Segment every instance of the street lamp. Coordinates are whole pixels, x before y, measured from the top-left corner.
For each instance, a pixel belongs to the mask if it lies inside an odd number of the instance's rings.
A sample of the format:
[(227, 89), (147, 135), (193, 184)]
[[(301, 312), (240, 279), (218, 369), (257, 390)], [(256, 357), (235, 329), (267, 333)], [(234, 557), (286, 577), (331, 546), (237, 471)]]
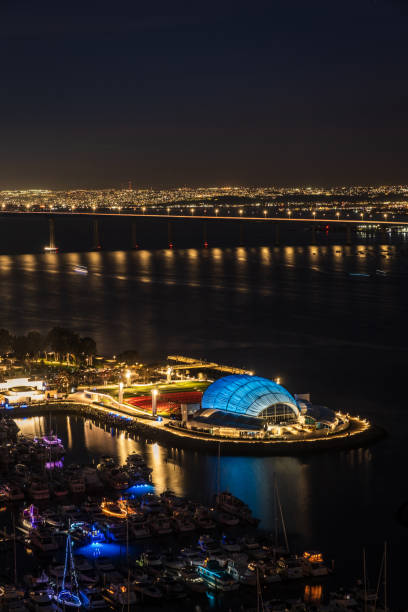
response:
[(120, 381), (119, 386), (119, 393), (118, 400), (121, 405), (123, 402), (123, 391), (124, 385), (122, 381)]
[(241, 209), (243, 208), (239, 209), (239, 214), (241, 217), (243, 213), (243, 209)]
[(143, 215), (145, 213), (146, 209), (146, 208), (144, 205), (142, 208)]
[(131, 376), (131, 371), (128, 369), (125, 374), (126, 379), (127, 383), (127, 385), (128, 387), (130, 382)]
[(194, 210), (195, 210), (193, 206), (192, 208), (191, 206), (190, 211), (192, 215), (194, 214)]
[(219, 210), (220, 209), (216, 208), (215, 211), (216, 216), (218, 216)]
[(291, 211), (289, 210), (287, 212), (287, 214), (290, 218), (291, 214)]
[(267, 212), (266, 208), (263, 212), (263, 213), (266, 218), (267, 214)]
[(360, 213), (361, 219), (363, 219), (364, 213), (362, 212)]
[(340, 212), (336, 212), (337, 219), (339, 219), (340, 215)]
[(316, 216), (316, 211), (314, 211), (312, 213), (315, 220)]
[(388, 215), (386, 214), (388, 213), (384, 213), (384, 215), (383, 215), (385, 220), (386, 220)]
[(167, 213), (169, 216), (170, 211), (170, 207), (167, 207)]

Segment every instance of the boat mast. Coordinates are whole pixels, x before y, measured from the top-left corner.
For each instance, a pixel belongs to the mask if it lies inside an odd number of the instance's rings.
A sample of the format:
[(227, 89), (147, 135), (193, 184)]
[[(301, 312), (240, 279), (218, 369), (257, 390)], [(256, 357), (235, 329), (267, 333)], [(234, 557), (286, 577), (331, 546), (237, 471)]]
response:
[(366, 555), (365, 548), (363, 548), (363, 577), (364, 597), (364, 612), (367, 612), (367, 585), (366, 564)]
[(387, 561), (387, 543), (385, 540), (384, 545), (384, 612), (387, 612)]
[(288, 551), (289, 553), (289, 547), (286, 529), (281, 502), (280, 499), (279, 492), (276, 480), (275, 478), (275, 492), (280, 516), (285, 543), (287, 553)]
[(274, 518), (274, 536), (275, 550), (278, 546), (278, 509), (277, 504), (276, 483), (276, 475), (274, 472), (273, 477), (273, 490)]
[(264, 606), (262, 597), (262, 593), (260, 584), (259, 573), (259, 568), (257, 564), (256, 569), (256, 578), (257, 598), (257, 612), (264, 612)]
[(14, 510), (12, 514), (13, 526), (13, 547), (14, 567), (14, 583), (17, 587), (17, 567), (16, 546), (16, 534), (15, 521), (15, 517)]
[(217, 472), (217, 498), (219, 498), (220, 492), (220, 442), (218, 442), (218, 453)]

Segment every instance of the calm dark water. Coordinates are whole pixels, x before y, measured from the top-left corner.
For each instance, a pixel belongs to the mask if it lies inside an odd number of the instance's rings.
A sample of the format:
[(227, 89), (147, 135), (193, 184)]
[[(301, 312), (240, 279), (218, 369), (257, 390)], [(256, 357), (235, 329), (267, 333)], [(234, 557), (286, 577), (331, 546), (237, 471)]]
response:
[[(406, 409), (408, 261), (403, 245), (382, 244), (343, 246), (331, 243), (317, 246), (244, 247), (126, 252), (104, 252), (0, 256), (0, 325), (15, 331), (45, 330), (54, 325), (64, 325), (95, 337), (100, 352), (111, 353), (131, 348), (139, 349), (141, 360), (160, 359), (174, 352), (242, 366), (268, 377), (280, 376), (283, 384), (292, 392), (310, 392), (314, 401), (370, 418), (387, 429), (389, 437), (368, 449), (292, 458), (222, 457), (221, 484), (248, 502), (266, 529), (273, 526), (272, 476), (277, 473), (288, 530), (295, 545), (321, 547), (347, 581), (360, 573), (362, 547), (366, 546), (372, 582), (376, 580), (384, 539), (390, 543), (391, 604), (403, 605), (407, 532), (396, 520), (395, 513), (408, 496), (405, 472), (408, 456), (408, 413)], [(63, 418), (58, 425), (72, 456), (81, 461), (109, 452), (124, 458), (129, 449), (140, 449), (154, 469), (154, 480), (159, 491), (166, 488), (209, 502), (216, 485), (216, 457), (137, 443), (94, 427), (90, 423)], [(74, 264), (88, 265), (89, 274), (86, 278), (73, 272)], [(371, 277), (350, 277), (349, 272), (368, 272)], [(25, 421), (24, 428), (34, 428), (35, 421)], [(387, 275), (376, 275), (377, 268)]]

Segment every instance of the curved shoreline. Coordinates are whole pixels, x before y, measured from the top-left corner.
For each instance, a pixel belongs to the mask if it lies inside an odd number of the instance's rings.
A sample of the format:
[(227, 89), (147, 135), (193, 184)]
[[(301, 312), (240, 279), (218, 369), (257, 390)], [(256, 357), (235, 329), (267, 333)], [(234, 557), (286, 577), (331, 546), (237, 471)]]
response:
[(356, 430), (356, 420), (353, 434), (353, 419), (350, 428), (342, 435), (309, 440), (268, 441), (212, 438), (197, 434), (187, 430), (188, 434), (169, 427), (159, 427), (149, 423), (149, 419), (137, 419), (133, 418), (130, 422), (120, 417), (116, 417), (108, 410), (103, 410), (84, 404), (65, 402), (30, 406), (24, 409), (16, 408), (10, 416), (17, 418), (32, 416), (38, 416), (52, 412), (56, 412), (89, 418), (129, 432), (150, 441), (157, 441), (167, 446), (204, 452), (210, 454), (217, 454), (220, 446), (222, 455), (285, 456), (291, 456), (356, 448), (364, 448), (384, 438), (387, 434), (383, 428), (371, 425), (363, 430)]

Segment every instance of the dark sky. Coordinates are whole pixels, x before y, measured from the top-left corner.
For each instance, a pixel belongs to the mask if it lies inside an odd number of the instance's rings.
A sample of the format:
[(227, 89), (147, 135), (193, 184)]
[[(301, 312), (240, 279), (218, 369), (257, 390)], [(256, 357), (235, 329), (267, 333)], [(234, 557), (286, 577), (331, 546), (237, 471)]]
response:
[(256, 185), (408, 183), (408, 12), (403, 1), (381, 0), (280, 0), (237, 2), (124, 2), (10, 1), (2, 1), (0, 11), (0, 188), (39, 187), (94, 187), (121, 186), (131, 178), (134, 186), (241, 184)]

